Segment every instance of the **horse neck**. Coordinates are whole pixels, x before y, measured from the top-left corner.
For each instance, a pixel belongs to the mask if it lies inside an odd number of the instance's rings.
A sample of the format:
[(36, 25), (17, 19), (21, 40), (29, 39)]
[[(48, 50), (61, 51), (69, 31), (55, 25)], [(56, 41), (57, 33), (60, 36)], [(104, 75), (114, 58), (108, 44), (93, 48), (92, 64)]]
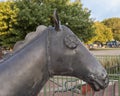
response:
[(47, 40), (45, 38), (47, 37), (46, 33), (43, 33), (40, 37), (30, 44), (18, 52), (17, 52), (11, 57), (0, 64), (0, 96), (36, 96), (49, 78), (49, 73), (47, 68), (46, 51), (47, 46), (46, 44)]

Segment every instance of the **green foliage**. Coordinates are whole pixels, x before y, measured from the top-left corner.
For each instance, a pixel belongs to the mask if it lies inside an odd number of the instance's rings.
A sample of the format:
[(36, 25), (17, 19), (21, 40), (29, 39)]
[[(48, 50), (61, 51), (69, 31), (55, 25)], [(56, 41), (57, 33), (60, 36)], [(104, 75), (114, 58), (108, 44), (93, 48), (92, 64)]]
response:
[(7, 47), (10, 47), (15, 43), (16, 35), (15, 36), (16, 32), (14, 30), (13, 26), (17, 23), (16, 20), (17, 15), (18, 11), (18, 7), (17, 9), (15, 5), (14, 7), (14, 2), (6, 1), (8, 2), (0, 2), (0, 45)]
[(92, 38), (90, 42), (93, 42), (98, 41), (102, 43), (104, 43), (113, 39), (113, 35), (111, 29), (106, 26), (103, 24), (99, 22), (95, 22), (94, 25), (94, 26), (96, 29), (95, 30), (96, 36)]
[(91, 12), (87, 9), (83, 9), (81, 4), (79, 2), (77, 3), (70, 3), (70, 0), (37, 0), (31, 0), (31, 2), (28, 2), (28, 0), (23, 0), (18, 2), (17, 1), (17, 5), (20, 10), (21, 10), (18, 15), (18, 25), (17, 29), (21, 30), (21, 31), (25, 32), (25, 34), (31, 31), (35, 30), (36, 26), (40, 25), (41, 24), (46, 25), (50, 25), (50, 18), (52, 15), (54, 9), (56, 8), (58, 10), (61, 22), (62, 22), (62, 24), (66, 25), (72, 29), (75, 34), (76, 34), (85, 42), (89, 41), (94, 34), (93, 33), (92, 25), (93, 23), (91, 19), (89, 19), (90, 13)]
[(19, 0), (21, 1), (17, 1), (16, 4), (17, 6), (20, 10), (19, 14), (18, 12), (17, 21), (17, 26), (16, 24), (15, 29), (19, 30), (23, 35), (23, 38), (20, 39), (23, 39), (24, 37), (28, 32), (35, 31), (36, 27), (39, 25), (49, 25), (50, 23), (49, 24), (50, 20), (49, 17), (50, 17), (49, 15), (51, 11), (50, 12), (51, 8), (50, 10), (48, 5), (47, 7), (46, 5), (41, 3), (41, 4), (31, 1), (25, 0)]
[(114, 39), (120, 41), (120, 18), (108, 18), (110, 19), (103, 20), (102, 23), (104, 23), (107, 27), (111, 28), (113, 33)]
[(39, 25), (44, 25), (48, 26), (51, 25), (51, 18), (54, 8), (57, 8), (53, 6), (58, 6), (58, 4), (60, 8), (62, 4), (62, 7), (64, 4), (64, 7), (66, 3), (65, 2), (69, 1), (67, 0), (58, 0), (60, 1), (54, 0), (17, 0), (17, 2), (15, 2), (17, 7), (21, 10), (20, 11), (18, 14), (17, 19), (17, 26), (16, 24), (15, 29), (19, 30), (23, 36), (21, 39), (23, 39), (28, 32), (35, 31), (36, 27)]
[[(79, 2), (75, 2), (73, 3), (69, 1), (71, 0), (14, 0), (14, 4), (15, 3), (13, 7), (18, 7), (17, 8), (17, 11), (14, 13), (16, 14), (15, 17), (16, 23), (14, 24), (13, 22), (11, 25), (13, 30), (11, 32), (8, 28), (9, 32), (9, 34), (3, 35), (2, 40), (4, 41), (1, 41), (6, 43), (4, 43), (7, 47), (10, 43), (10, 46), (13, 46), (14, 43), (19, 40), (24, 38), (28, 32), (35, 31), (36, 27), (39, 25), (44, 25), (48, 26), (51, 25), (51, 18), (53, 14), (53, 10), (56, 8), (58, 11), (59, 16), (62, 24), (67, 26), (72, 29), (73, 32), (78, 35), (80, 39), (81, 39), (85, 42), (88, 42), (94, 35), (94, 28), (92, 28), (93, 23), (92, 19), (88, 18), (90, 17), (90, 12), (88, 9), (84, 8), (82, 8), (82, 4)], [(9, 9), (13, 11), (16, 10), (15, 8), (11, 9)], [(1, 6), (3, 6), (2, 4)], [(3, 43), (2, 44), (3, 46)]]
[(85, 42), (89, 41), (92, 37), (94, 35), (93, 32), (94, 32), (92, 28), (93, 21), (89, 18), (90, 14), (90, 11), (88, 9), (84, 9), (82, 8), (82, 4), (78, 3), (70, 3), (70, 0), (31, 0), (31, 2), (28, 2), (28, 0), (24, 0), (17, 2), (17, 5), (20, 10), (21, 10), (18, 15), (18, 24), (17, 29), (21, 30), (22, 33), (24, 33), (24, 37), (28, 32), (35, 30), (36, 26), (41, 25), (39, 24), (48, 25), (46, 26), (50, 25), (50, 18), (52, 15), (54, 9), (56, 8), (58, 11), (60, 17), (61, 23), (71, 28), (75, 34), (76, 34)]
[(83, 9), (81, 4), (79, 3), (72, 3), (71, 5), (67, 5), (64, 11), (61, 10), (60, 17), (61, 15), (62, 24), (66, 25), (67, 26), (72, 29), (73, 32), (78, 36), (79, 36), (80, 39), (86, 43), (87, 42), (94, 36), (94, 28), (92, 27), (93, 23), (92, 19), (89, 18), (90, 14), (90, 11), (89, 10), (85, 8), (86, 9)]

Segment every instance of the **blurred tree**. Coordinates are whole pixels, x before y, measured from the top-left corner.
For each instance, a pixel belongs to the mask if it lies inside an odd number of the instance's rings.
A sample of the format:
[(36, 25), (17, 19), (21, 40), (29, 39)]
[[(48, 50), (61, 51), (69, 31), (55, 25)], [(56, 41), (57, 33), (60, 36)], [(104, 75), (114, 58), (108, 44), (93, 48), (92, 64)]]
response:
[(92, 38), (89, 42), (91, 43), (96, 42), (107, 43), (105, 42), (109, 41), (113, 39), (113, 34), (110, 28), (109, 28), (103, 24), (99, 22), (95, 22), (94, 25), (94, 26), (96, 29), (95, 30), (96, 36)]
[[(75, 32), (75, 34), (79, 36), (79, 38), (85, 42), (85, 43), (89, 41), (95, 34), (94, 33), (94, 28), (92, 27), (93, 23), (93, 21), (90, 17), (90, 12), (87, 8), (83, 8), (81, 2), (72, 2), (69, 0), (14, 0), (14, 6), (12, 5), (14, 10), (15, 10), (14, 7), (18, 6), (17, 7), (19, 10), (16, 12), (17, 16), (15, 16), (16, 20), (17, 20), (15, 24), (13, 22), (12, 26), (14, 30), (10, 31), (9, 30), (9, 34), (3, 36), (4, 38), (4, 42), (9, 45), (10, 43), (10, 46), (14, 44), (17, 41), (24, 38), (28, 32), (35, 31), (36, 27), (39, 25), (44, 25), (48, 26), (51, 25), (50, 22), (51, 18), (53, 14), (52, 14), (54, 9), (56, 8), (58, 11), (59, 16), (62, 24), (67, 26), (72, 29), (73, 32)], [(8, 38), (5, 40), (6, 36)], [(13, 40), (12, 41), (12, 42), (9, 41)], [(10, 38), (13, 37), (12, 39)]]
[(63, 24), (67, 26), (72, 29), (73, 32), (78, 36), (79, 36), (80, 39), (86, 43), (95, 35), (94, 32), (94, 28), (92, 27), (93, 23), (93, 21), (90, 17), (90, 12), (87, 8), (83, 8), (81, 2), (72, 2), (71, 4), (70, 0), (60, 0), (63, 2), (58, 3), (60, 2), (55, 2), (58, 0), (50, 0), (52, 1), (51, 4), (49, 3), (47, 3), (51, 5), (52, 9), (52, 10), (56, 8), (57, 8), (59, 13), (60, 19), (62, 23)]
[(33, 1), (35, 0), (20, 0), (16, 2), (15, 2), (17, 7), (19, 8), (20, 12), (18, 13), (17, 20), (17, 26), (16, 24), (15, 29), (19, 30), (23, 36), (21, 39), (25, 38), (24, 37), (28, 32), (35, 31), (36, 27), (39, 25), (49, 25), (50, 20), (49, 16), (51, 11), (49, 10), (51, 10), (48, 4), (48, 6), (44, 5), (46, 4), (40, 3), (40, 4), (36, 2)]
[(18, 39), (16, 35), (17, 35), (13, 28), (13, 25), (17, 24), (16, 19), (18, 11), (18, 9), (15, 5), (14, 7), (14, 2), (8, 1), (6, 2), (0, 2), (0, 45), (4, 46), (5, 47), (10, 47), (15, 43), (16, 39)]
[(114, 39), (120, 41), (120, 18), (108, 18), (110, 19), (106, 19), (102, 21), (103, 24), (112, 29)]
[(29, 0), (20, 0), (16, 2), (17, 5), (20, 10), (19, 14), (18, 15), (18, 24), (17, 29), (21, 30), (22, 34), (24, 31), (24, 35), (22, 36), (25, 36), (25, 34), (31, 31), (35, 30), (36, 26), (41, 25), (39, 24), (48, 25), (46, 26), (50, 25), (50, 18), (52, 15), (54, 9), (56, 8), (58, 11), (60, 17), (61, 23), (71, 28), (75, 34), (76, 34), (85, 42), (89, 41), (92, 37), (93, 35), (94, 37), (94, 32), (92, 26), (93, 22), (91, 18), (90, 20), (90, 11), (86, 8), (82, 8), (82, 4), (79, 2), (70, 2), (70, 0)]

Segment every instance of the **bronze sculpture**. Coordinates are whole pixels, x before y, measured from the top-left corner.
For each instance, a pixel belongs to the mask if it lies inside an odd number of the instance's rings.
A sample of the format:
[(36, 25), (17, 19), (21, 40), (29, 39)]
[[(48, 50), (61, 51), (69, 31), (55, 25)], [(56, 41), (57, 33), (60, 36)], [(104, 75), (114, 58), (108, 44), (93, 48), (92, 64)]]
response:
[(54, 17), (55, 27), (51, 27), (39, 26), (36, 31), (37, 32), (31, 33), (29, 33), (26, 37), (24, 41), (21, 41), (16, 44), (14, 48), (14, 52), (7, 58), (0, 63), (0, 96), (36, 96), (47, 81), (49, 78), (55, 75), (70, 76), (74, 76), (83, 80), (87, 82), (91, 85), (94, 90), (98, 91), (107, 87), (109, 81), (108, 78), (106, 71), (102, 66), (95, 58), (83, 45), (77, 37), (70, 29), (65, 26), (61, 25), (60, 24), (58, 17), (55, 10), (54, 15)]

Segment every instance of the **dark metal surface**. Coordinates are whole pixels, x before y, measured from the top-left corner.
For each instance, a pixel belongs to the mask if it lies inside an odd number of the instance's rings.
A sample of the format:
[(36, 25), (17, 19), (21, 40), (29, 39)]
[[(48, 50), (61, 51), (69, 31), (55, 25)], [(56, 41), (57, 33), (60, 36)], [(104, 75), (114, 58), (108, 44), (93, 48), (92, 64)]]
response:
[[(107, 74), (105, 70), (102, 66), (96, 59), (84, 46), (80, 41), (78, 37), (68, 28), (65, 26), (57, 25), (54, 27), (50, 27), (46, 28), (36, 36), (29, 40), (28, 41), (30, 42), (25, 41), (28, 43), (18, 45), (23, 47), (22, 48), (18, 48), (18, 50), (14, 52), (11, 56), (0, 63), (0, 96), (36, 96), (49, 78), (50, 76), (59, 75), (74, 76), (79, 78), (87, 82), (91, 85), (94, 90), (98, 90), (103, 89), (108, 85), (108, 79)], [(59, 22), (55, 17), (55, 22)], [(60, 23), (56, 23), (54, 24), (58, 24)]]

